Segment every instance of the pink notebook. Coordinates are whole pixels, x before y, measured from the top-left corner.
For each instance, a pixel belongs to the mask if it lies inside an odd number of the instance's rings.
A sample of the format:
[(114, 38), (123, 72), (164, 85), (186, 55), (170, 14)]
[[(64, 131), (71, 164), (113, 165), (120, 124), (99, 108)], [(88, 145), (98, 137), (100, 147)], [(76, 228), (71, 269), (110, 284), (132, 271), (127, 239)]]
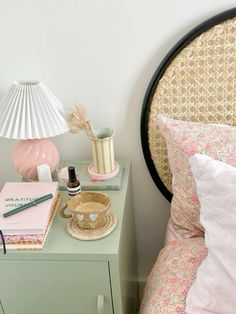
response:
[[(4, 186), (0, 194), (0, 229), (5, 235), (20, 234), (41, 234), (45, 233), (48, 223), (53, 205), (56, 199), (58, 187), (58, 182), (7, 182)], [(37, 198), (50, 193), (53, 193), (53, 198), (47, 200), (37, 205), (24, 210), (11, 216), (4, 218), (3, 214), (21, 205), (29, 202), (36, 198)]]

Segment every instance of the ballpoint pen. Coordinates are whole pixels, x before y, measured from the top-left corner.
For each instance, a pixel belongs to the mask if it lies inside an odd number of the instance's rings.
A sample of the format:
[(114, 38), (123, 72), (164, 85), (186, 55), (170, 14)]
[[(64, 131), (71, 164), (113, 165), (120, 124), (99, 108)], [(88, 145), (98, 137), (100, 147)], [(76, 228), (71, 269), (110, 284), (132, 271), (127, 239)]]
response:
[(50, 193), (43, 196), (35, 199), (35, 200), (25, 204), (21, 205), (18, 207), (14, 208), (14, 209), (7, 212), (2, 215), (5, 217), (5, 218), (15, 214), (24, 210), (33, 206), (37, 206), (37, 204), (38, 204), (49, 199), (53, 197), (53, 194)]

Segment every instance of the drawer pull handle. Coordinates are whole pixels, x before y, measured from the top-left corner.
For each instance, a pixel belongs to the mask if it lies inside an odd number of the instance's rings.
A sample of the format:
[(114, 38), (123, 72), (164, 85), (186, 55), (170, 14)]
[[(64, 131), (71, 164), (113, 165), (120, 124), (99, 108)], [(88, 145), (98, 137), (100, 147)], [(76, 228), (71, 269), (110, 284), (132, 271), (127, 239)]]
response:
[(0, 301), (0, 313), (5, 314), (5, 310), (4, 312), (3, 306), (1, 300)]
[(97, 306), (98, 314), (104, 314), (104, 296), (102, 295), (98, 295), (97, 304)]

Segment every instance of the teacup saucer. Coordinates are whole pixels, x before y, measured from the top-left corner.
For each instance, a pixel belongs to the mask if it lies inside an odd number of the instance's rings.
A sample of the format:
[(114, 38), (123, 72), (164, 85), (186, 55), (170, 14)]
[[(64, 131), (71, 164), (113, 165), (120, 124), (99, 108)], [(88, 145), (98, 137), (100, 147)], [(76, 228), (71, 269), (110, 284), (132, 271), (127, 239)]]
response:
[(109, 212), (107, 214), (107, 221), (105, 225), (101, 227), (94, 229), (85, 229), (79, 228), (75, 219), (73, 218), (70, 219), (67, 225), (67, 229), (69, 234), (74, 238), (81, 240), (95, 240), (103, 238), (107, 236), (116, 228), (117, 224), (117, 216), (115, 213)]

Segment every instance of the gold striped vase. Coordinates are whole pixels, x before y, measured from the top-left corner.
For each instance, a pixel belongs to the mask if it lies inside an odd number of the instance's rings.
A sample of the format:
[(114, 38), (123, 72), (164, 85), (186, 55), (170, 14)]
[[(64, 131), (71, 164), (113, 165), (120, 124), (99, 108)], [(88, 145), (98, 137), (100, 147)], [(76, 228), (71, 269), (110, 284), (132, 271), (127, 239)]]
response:
[(113, 141), (114, 131), (115, 130), (108, 128), (104, 128), (100, 129), (96, 130), (97, 137), (95, 138), (90, 137), (92, 147), (93, 163), (95, 172), (102, 174), (104, 174), (109, 173), (113, 171), (115, 166)]

